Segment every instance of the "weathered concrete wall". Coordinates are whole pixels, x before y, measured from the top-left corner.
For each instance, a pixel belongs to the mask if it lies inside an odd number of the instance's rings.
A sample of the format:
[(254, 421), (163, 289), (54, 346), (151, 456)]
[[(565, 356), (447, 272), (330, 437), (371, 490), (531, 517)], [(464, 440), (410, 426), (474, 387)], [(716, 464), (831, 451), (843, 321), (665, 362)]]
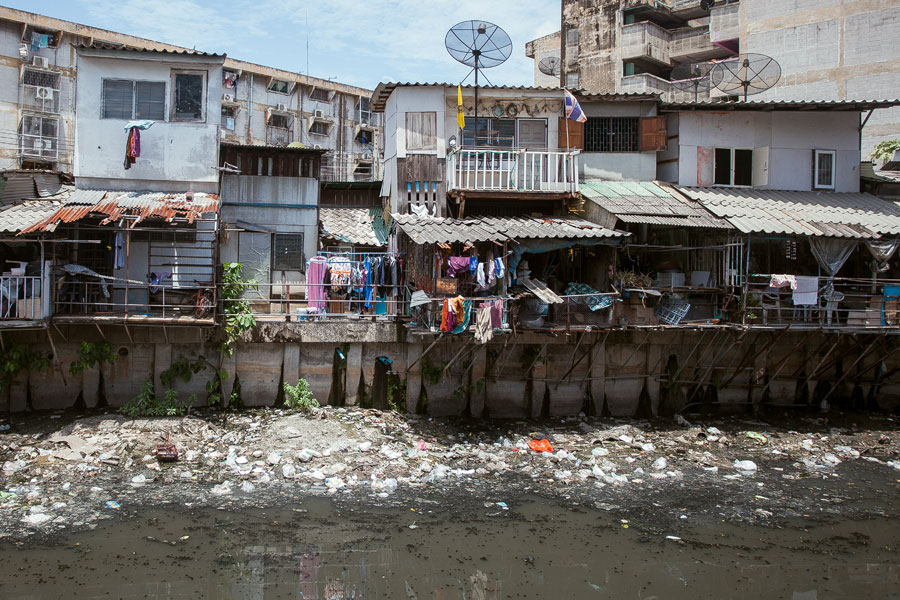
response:
[[(764, 402), (818, 406), (824, 399), (829, 405), (853, 400), (858, 408), (896, 409), (900, 404), (900, 337), (876, 333), (854, 334), (732, 329), (645, 329), (499, 336), (483, 347), (465, 338), (443, 339), (432, 347), (434, 336), (405, 339), (400, 329), (376, 323), (356, 323), (348, 328), (357, 341), (341, 341), (339, 325), (327, 325), (320, 334), (311, 333), (316, 323), (285, 324), (279, 335), (272, 335), (276, 325), (238, 345), (235, 356), (223, 365), (230, 374), (224, 393), (229, 394), (239, 379), (242, 402), (248, 406), (273, 405), (279, 397), (280, 384), (306, 377), (318, 401), (353, 405), (371, 402), (376, 362), (380, 356), (391, 360), (390, 371), (406, 389), (406, 407), (410, 412), (422, 407), (429, 415), (466, 415), (495, 418), (516, 418), (586, 413), (620, 416), (670, 414), (688, 405), (695, 409), (711, 403), (748, 411)], [(90, 326), (61, 326), (50, 331), (3, 332), (4, 346), (21, 343), (52, 355), (48, 336), (52, 336), (57, 357), (49, 370), (38, 373), (20, 372), (0, 397), (0, 407), (12, 410), (68, 408), (80, 401), (90, 408), (103, 398), (110, 406), (119, 406), (135, 395), (145, 381), (154, 380), (157, 394), (164, 393), (160, 375), (177, 359), (201, 352), (212, 365), (218, 361), (215, 346), (208, 338), (211, 331), (196, 328), (104, 327), (102, 333)], [(119, 358), (115, 363), (72, 375), (68, 365), (77, 359), (79, 341), (109, 341)], [(195, 392), (200, 403), (205, 402), (204, 384), (212, 374), (211, 369), (173, 385), (184, 397)], [(336, 362), (336, 349), (345, 357)], [(402, 406), (404, 397), (392, 398)]]

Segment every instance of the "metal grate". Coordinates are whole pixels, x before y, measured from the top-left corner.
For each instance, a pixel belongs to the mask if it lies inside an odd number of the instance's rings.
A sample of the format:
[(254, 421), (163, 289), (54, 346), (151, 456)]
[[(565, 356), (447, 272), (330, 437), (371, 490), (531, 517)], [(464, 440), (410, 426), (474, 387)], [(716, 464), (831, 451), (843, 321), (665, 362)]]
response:
[(288, 270), (305, 271), (305, 265), (303, 249), (303, 233), (298, 233), (282, 234), (276, 233), (272, 244), (273, 256), (272, 260), (273, 270)]
[(639, 152), (639, 119), (627, 117), (600, 117), (598, 118), (589, 118), (585, 126), (585, 152)]

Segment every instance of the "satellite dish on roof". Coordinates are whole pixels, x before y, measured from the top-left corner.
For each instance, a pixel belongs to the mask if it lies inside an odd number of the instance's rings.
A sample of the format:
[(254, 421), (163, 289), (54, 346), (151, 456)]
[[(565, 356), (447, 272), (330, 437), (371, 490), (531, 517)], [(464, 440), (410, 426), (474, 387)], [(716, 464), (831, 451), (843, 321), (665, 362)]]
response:
[(751, 53), (738, 55), (736, 58), (716, 63), (710, 74), (710, 78), (713, 85), (724, 93), (730, 95), (737, 95), (742, 93), (746, 102), (748, 95), (763, 92), (771, 88), (779, 81), (781, 74), (781, 67), (775, 59), (766, 55)]
[(560, 57), (552, 56), (544, 58), (539, 61), (538, 68), (540, 72), (546, 75), (557, 77), (559, 77), (560, 73), (561, 61)]
[(694, 93), (694, 102), (698, 101), (699, 96), (699, 92), (711, 90), (712, 84), (709, 74), (715, 66), (715, 63), (705, 62), (692, 63), (686, 62), (677, 65), (672, 71), (670, 75), (671, 83), (677, 89)]
[[(445, 37), (445, 46), (452, 57), (459, 62), (471, 67), (475, 74), (475, 119), (476, 128), (475, 142), (477, 146), (478, 98), (478, 88), (479, 70), (499, 66), (508, 59), (512, 51), (512, 43), (508, 34), (501, 28), (493, 23), (477, 20), (470, 20), (458, 23), (449, 30)], [(468, 79), (468, 74), (463, 80)]]

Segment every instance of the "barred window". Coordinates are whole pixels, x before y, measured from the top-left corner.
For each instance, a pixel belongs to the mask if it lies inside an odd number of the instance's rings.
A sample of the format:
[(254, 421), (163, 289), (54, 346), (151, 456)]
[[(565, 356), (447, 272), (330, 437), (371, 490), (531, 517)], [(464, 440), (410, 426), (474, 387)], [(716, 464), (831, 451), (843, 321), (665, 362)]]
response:
[(639, 118), (633, 117), (589, 117), (585, 125), (584, 131), (586, 152), (639, 152)]
[(305, 265), (303, 249), (303, 233), (277, 233), (273, 235), (272, 251), (273, 249), (272, 266), (272, 270), (284, 270), (305, 271)]

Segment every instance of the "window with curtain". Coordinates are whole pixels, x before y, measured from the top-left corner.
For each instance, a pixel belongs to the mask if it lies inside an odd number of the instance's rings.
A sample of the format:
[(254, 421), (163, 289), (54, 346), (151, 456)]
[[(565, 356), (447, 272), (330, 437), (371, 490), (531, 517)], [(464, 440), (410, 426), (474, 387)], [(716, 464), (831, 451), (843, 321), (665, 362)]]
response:
[(436, 150), (437, 144), (437, 137), (436, 133), (437, 125), (437, 117), (436, 112), (406, 112), (406, 149), (414, 151), (432, 151)]

